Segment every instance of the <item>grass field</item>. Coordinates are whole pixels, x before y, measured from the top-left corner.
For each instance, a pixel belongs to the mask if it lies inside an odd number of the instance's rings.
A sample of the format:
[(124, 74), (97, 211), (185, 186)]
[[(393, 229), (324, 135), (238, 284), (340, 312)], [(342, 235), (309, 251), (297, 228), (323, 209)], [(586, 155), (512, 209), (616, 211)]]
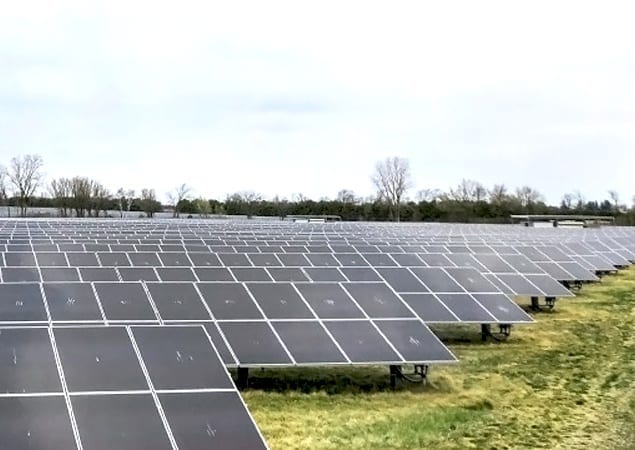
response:
[(606, 277), (601, 283), (585, 286), (576, 298), (559, 300), (554, 311), (535, 313), (536, 324), (515, 327), (509, 341), (481, 343), (478, 328), (447, 327), (436, 330), (461, 360), (459, 364), (431, 368), (427, 386), (403, 384), (395, 391), (390, 391), (387, 367), (296, 369), (252, 371), (249, 388), (243, 396), (272, 449), (369, 448), (500, 449), (537, 448), (560, 449), (635, 449), (635, 267), (614, 276)]

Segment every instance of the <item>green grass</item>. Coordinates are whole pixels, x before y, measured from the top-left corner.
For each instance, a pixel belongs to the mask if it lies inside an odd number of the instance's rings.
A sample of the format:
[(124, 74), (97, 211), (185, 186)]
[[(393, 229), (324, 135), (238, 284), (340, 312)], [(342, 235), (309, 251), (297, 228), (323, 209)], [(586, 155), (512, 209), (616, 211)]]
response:
[(568, 449), (585, 448), (635, 450), (635, 267), (614, 276), (607, 277), (600, 283), (585, 286), (576, 298), (559, 300), (554, 311), (535, 314), (536, 324), (515, 327), (509, 341), (481, 343), (478, 329), (474, 327), (440, 327), (435, 330), (460, 358), (460, 364), (432, 368), (427, 386), (403, 384), (394, 392), (389, 389), (387, 367), (291, 369), (252, 371), (250, 388), (243, 396), (272, 449), (299, 448), (323, 449), (358, 448), (512, 449), (527, 448)]

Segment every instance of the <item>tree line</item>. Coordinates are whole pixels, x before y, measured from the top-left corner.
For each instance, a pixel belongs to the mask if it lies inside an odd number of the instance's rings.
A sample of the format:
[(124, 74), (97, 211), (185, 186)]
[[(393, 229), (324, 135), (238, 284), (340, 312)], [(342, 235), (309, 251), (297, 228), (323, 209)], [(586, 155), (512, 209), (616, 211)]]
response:
[(310, 199), (301, 194), (294, 194), (291, 199), (276, 197), (269, 199), (254, 191), (235, 192), (222, 200), (215, 199), (193, 198), (191, 188), (183, 182), (167, 194), (168, 204), (161, 204), (153, 188), (143, 188), (140, 192), (122, 187), (113, 193), (97, 180), (82, 176), (62, 177), (45, 182), (42, 170), (44, 163), (39, 155), (24, 155), (13, 158), (7, 168), (0, 166), (0, 205), (18, 208), (18, 215), (25, 217), (29, 207), (57, 209), (57, 215), (64, 217), (103, 217), (116, 214), (122, 217), (133, 212), (149, 217), (160, 211), (170, 211), (173, 217), (196, 214), (205, 217), (212, 215), (272, 216), (282, 218), (293, 215), (338, 216), (347, 221), (430, 221), (507, 223), (511, 214), (560, 214), (613, 215), (620, 224), (635, 225), (635, 197), (630, 208), (621, 203), (616, 191), (607, 191), (607, 198), (600, 201), (586, 199), (580, 191), (564, 194), (559, 205), (547, 205), (540, 191), (530, 186), (523, 186), (512, 189), (502, 184), (487, 187), (475, 180), (465, 179), (446, 191), (427, 188), (411, 193), (414, 184), (408, 160), (396, 156), (378, 162), (370, 178), (377, 191), (374, 196), (362, 197), (347, 189), (340, 190), (334, 198)]

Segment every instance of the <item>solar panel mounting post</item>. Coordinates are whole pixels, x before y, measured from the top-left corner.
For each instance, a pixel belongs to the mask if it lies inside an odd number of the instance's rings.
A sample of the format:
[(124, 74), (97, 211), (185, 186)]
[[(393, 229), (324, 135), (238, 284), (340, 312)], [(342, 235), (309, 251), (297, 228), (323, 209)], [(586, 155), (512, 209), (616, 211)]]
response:
[(534, 310), (538, 310), (540, 309), (539, 302), (539, 298), (534, 296), (535, 297), (531, 297), (531, 308)]
[(393, 390), (396, 388), (397, 380), (400, 376), (400, 366), (396, 365), (391, 365), (389, 366), (390, 372), (390, 385)]
[(238, 389), (243, 390), (247, 388), (248, 386), (248, 375), (249, 369), (246, 367), (238, 367), (237, 370), (237, 385)]
[(545, 297), (545, 299), (547, 306), (551, 309), (553, 309), (555, 305), (556, 297)]
[(483, 342), (485, 342), (486, 341), (488, 336), (491, 335), (491, 325), (489, 324), (481, 324), (481, 337)]

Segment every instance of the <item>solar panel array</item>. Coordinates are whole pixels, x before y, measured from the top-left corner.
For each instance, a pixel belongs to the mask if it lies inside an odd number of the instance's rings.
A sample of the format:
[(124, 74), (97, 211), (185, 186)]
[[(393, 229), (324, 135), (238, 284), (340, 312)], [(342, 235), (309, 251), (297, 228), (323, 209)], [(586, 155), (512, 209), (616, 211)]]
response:
[(1, 328), (0, 333), (0, 354), (4, 363), (0, 369), (0, 432), (4, 448), (19, 449), (48, 448), (126, 449), (219, 448), (266, 448), (264, 441), (203, 328), (199, 326), (162, 327), (158, 326), (119, 326), (45, 327), (25, 327)]
[(307, 365), (437, 363), (457, 360), (427, 326), (433, 323), (512, 324), (533, 322), (512, 298), (520, 296), (552, 298), (573, 296), (568, 283), (596, 281), (598, 273), (614, 271), (635, 261), (635, 233), (623, 228), (575, 231), (532, 229), (506, 226), (342, 224), (297, 224), (264, 222), (81, 220), (0, 220), (0, 351), (8, 362), (0, 371), (0, 411), (5, 411), (0, 431), (12, 448), (58, 447), (63, 448), (261, 448), (266, 446), (224, 367)]

